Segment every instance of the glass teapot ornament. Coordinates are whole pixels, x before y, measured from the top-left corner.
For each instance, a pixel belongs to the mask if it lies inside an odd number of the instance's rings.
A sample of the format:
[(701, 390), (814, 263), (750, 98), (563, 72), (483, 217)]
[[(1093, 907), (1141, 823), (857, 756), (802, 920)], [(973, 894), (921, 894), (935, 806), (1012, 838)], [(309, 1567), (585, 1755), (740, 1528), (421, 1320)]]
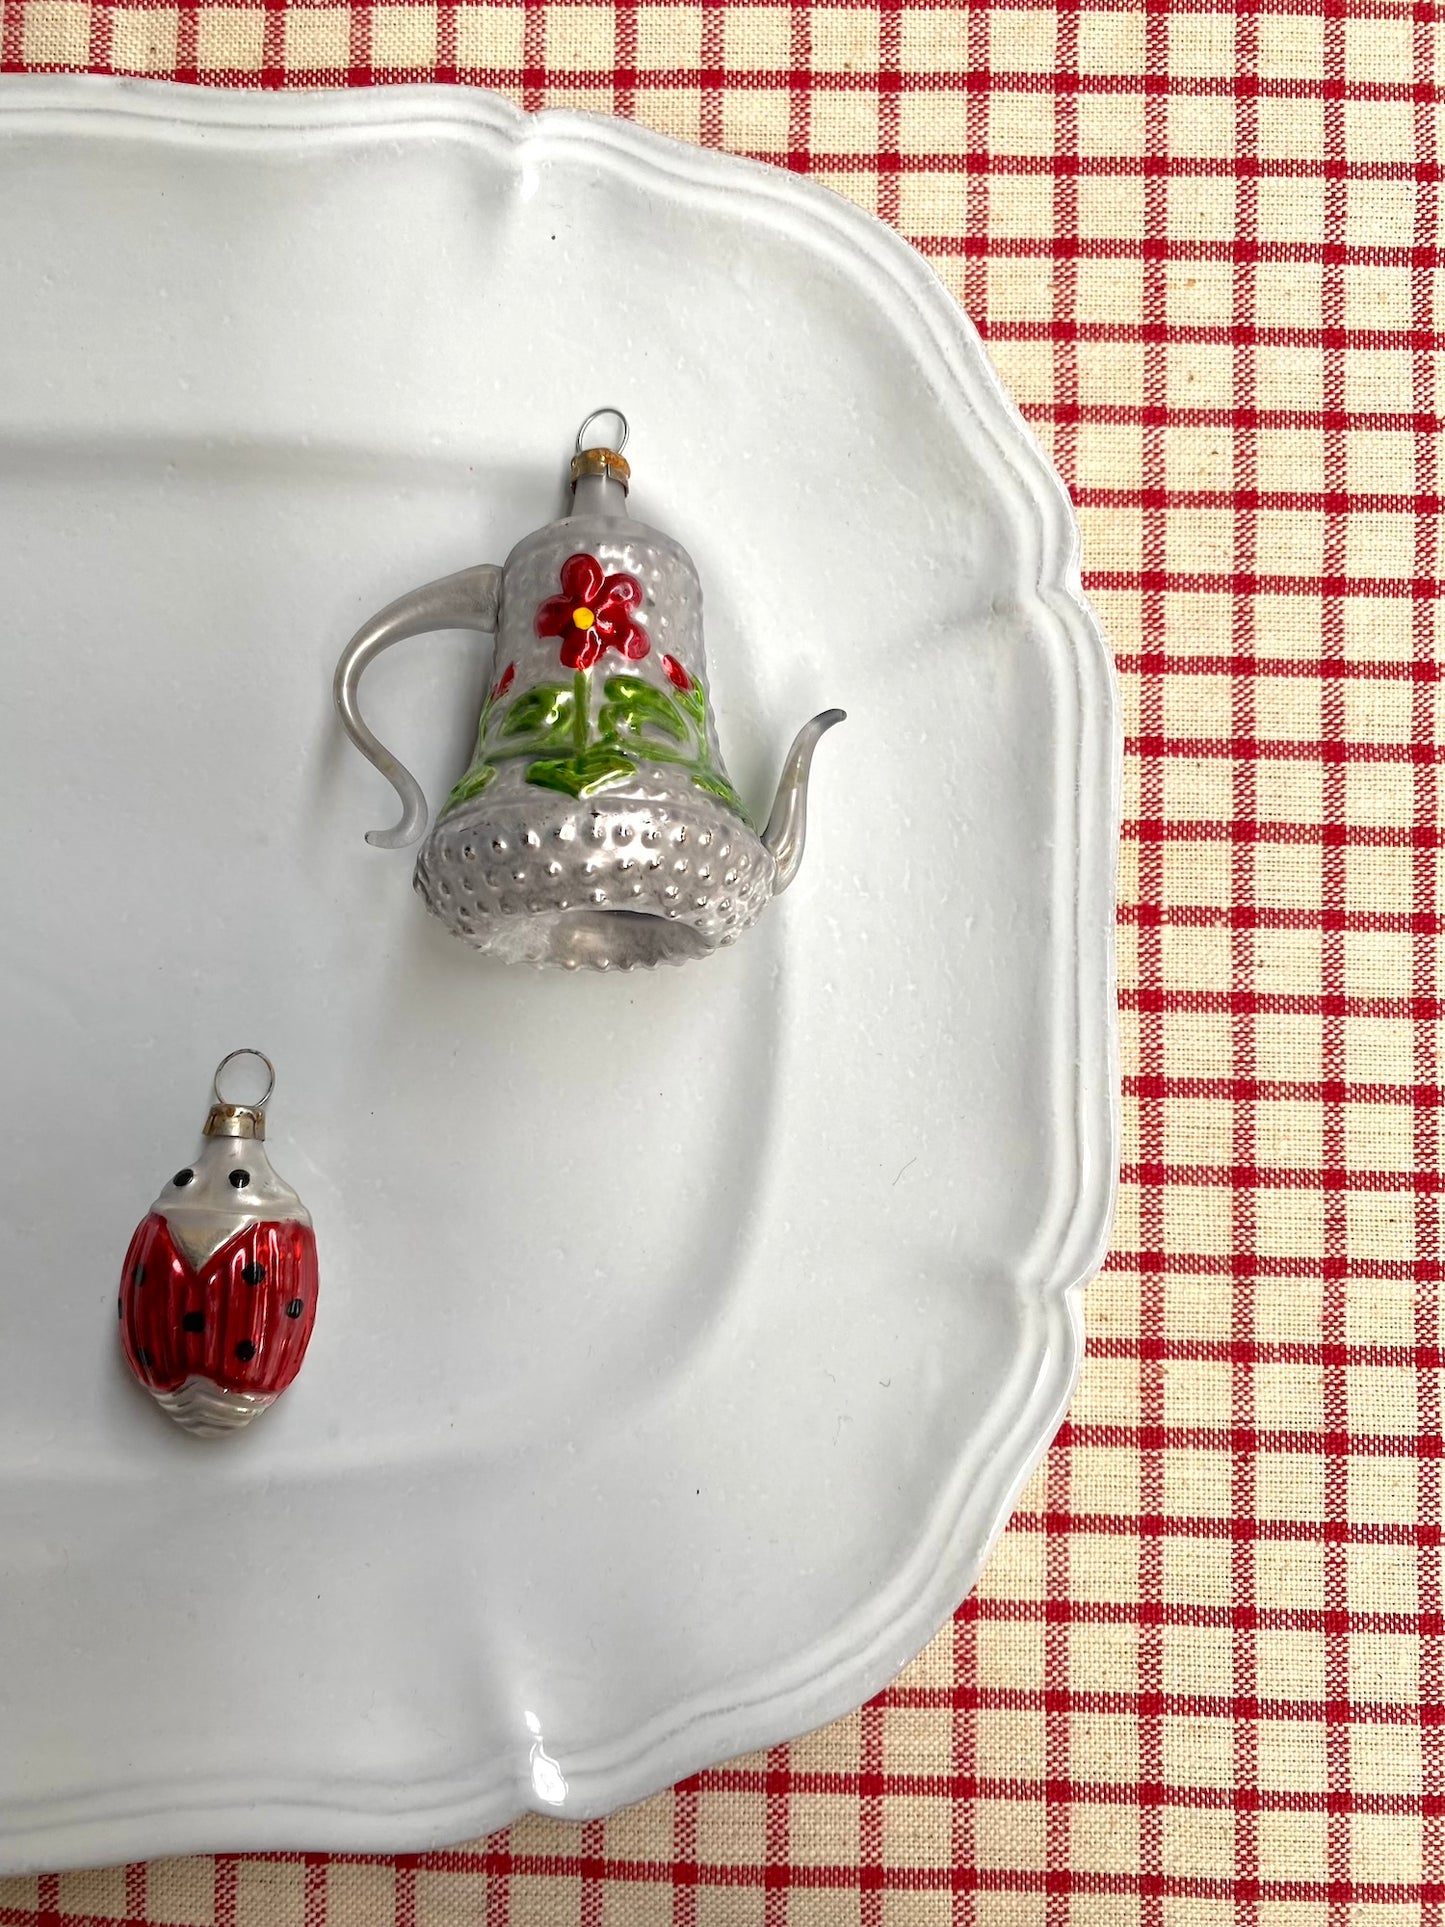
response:
[[(427, 802), (416, 780), (367, 727), (357, 702), (365, 667), (384, 649), (410, 636), (453, 628), (495, 633), (494, 680), (481, 712), (473, 760), (442, 806), (418, 856), (413, 883), (429, 909), (457, 936), (504, 961), (624, 970), (703, 956), (736, 940), (795, 877), (803, 854), (809, 772), (816, 742), (845, 712), (827, 709), (803, 727), (788, 753), (770, 816), (758, 834), (723, 765), (707, 689), (700, 579), (679, 543), (629, 516), (625, 418), (610, 408), (588, 417), (577, 437), (570, 513), (520, 540), (503, 566), (478, 565), (412, 591), (362, 625), (337, 664), (333, 694), (347, 735), (399, 793), (403, 816), (392, 830), (370, 832), (367, 841), (387, 849), (412, 844), (427, 827)], [(588, 441), (588, 428), (607, 416), (618, 420), (617, 448)]]

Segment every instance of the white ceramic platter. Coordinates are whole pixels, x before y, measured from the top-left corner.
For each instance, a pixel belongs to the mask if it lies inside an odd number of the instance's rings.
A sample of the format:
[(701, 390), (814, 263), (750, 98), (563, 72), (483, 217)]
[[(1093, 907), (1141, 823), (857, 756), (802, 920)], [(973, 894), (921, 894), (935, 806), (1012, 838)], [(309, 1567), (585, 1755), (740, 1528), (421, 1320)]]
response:
[[(414, 1849), (479, 1833), (526, 1807), (595, 1815), (711, 1761), (821, 1724), (883, 1685), (963, 1596), (1068, 1398), (1080, 1347), (1078, 1292), (1106, 1238), (1115, 1154), (1110, 928), (1118, 733), (1107, 653), (1080, 591), (1065, 495), (930, 270), (883, 226), (798, 179), (569, 113), (526, 118), (482, 93), (425, 89), (264, 97), (65, 78), (0, 81), (0, 793), (0, 1049), (7, 1116), (0, 1210), (0, 1866), (37, 1869), (199, 1849)], [(604, 401), (631, 414), (635, 512), (682, 539), (702, 570), (722, 740), (739, 787), (761, 802), (793, 726), (827, 702), (850, 711), (816, 760), (810, 849), (799, 884), (733, 952), (671, 972), (580, 979), (488, 965), (430, 922), (409, 888), (410, 858), (365, 845), (390, 795), (339, 737), (328, 690), (336, 653), (362, 616), (424, 578), (487, 559), (557, 512), (574, 427)], [(271, 1149), (315, 1214), (323, 1273), (317, 1334), (299, 1385), (249, 1434), (215, 1445), (185, 1437), (123, 1375), (113, 1297), (127, 1235), (168, 1172), (193, 1152), (213, 1063), (254, 1042), (277, 1061)], [(460, 635), (395, 651), (368, 679), (370, 717), (439, 796), (466, 760), (487, 646)]]

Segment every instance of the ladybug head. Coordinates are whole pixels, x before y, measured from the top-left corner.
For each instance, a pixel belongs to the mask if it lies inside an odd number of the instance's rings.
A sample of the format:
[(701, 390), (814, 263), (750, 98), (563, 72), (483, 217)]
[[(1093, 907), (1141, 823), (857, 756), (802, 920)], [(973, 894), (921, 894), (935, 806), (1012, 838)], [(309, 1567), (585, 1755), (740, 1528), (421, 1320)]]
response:
[(309, 1224), (310, 1217), (293, 1188), (274, 1171), (261, 1138), (207, 1134), (195, 1160), (176, 1169), (155, 1200), (151, 1210), (165, 1218), (177, 1240), (193, 1263), (200, 1263), (247, 1223), (296, 1221)]

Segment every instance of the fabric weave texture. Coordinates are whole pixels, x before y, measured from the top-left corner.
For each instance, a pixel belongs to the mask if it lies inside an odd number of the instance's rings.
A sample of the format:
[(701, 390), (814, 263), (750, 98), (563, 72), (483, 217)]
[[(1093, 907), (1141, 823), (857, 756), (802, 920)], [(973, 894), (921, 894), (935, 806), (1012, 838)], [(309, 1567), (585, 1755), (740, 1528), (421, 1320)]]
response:
[(1087, 1296), (1088, 1358), (1074, 1409), (972, 1598), (893, 1688), (832, 1729), (711, 1772), (609, 1820), (578, 1826), (531, 1818), (467, 1849), (416, 1857), (226, 1856), (0, 1882), (0, 1927), (181, 1927), (1227, 1927), (1439, 1927), (1445, 1918), (1441, 1537), (1440, 453), (1442, 8), (1425, 0), (1062, 0), (1047, 4), (384, 4), (100, 5), (81, 0), (0, 0), (0, 69), (122, 72), (248, 88), (459, 82), (497, 88), (522, 106), (594, 109), (810, 174), (899, 228), (956, 294), (1073, 493), (1083, 527), (1085, 578), (1117, 653), (1128, 748), (1118, 930), (1125, 1103), (1124, 1179), (1112, 1257)]

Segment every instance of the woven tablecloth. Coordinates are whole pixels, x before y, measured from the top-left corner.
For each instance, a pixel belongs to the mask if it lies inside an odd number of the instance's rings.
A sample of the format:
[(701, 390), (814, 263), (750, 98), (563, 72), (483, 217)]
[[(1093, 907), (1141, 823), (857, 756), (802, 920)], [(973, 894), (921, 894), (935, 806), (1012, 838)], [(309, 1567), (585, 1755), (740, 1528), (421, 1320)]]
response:
[(899, 227), (953, 289), (1073, 492), (1083, 526), (1085, 578), (1113, 641), (1126, 707), (1127, 753), (1119, 921), (1126, 1162), (1112, 1258), (1087, 1295), (1088, 1358), (1072, 1413), (970, 1601), (893, 1688), (834, 1728), (709, 1773), (602, 1823), (525, 1822), (463, 1850), (415, 1857), (218, 1857), (0, 1882), (0, 1927), (97, 1920), (237, 1927), (844, 1927), (1224, 1927), (1406, 1927), (1445, 1920), (1441, 1537), (1439, 462), (1441, 9), (1422, 0), (1020, 5), (91, 5), (75, 0), (2, 0), (0, 62), (5, 70), (98, 69), (257, 88), (457, 80), (499, 89), (526, 107), (593, 108), (809, 173)]

